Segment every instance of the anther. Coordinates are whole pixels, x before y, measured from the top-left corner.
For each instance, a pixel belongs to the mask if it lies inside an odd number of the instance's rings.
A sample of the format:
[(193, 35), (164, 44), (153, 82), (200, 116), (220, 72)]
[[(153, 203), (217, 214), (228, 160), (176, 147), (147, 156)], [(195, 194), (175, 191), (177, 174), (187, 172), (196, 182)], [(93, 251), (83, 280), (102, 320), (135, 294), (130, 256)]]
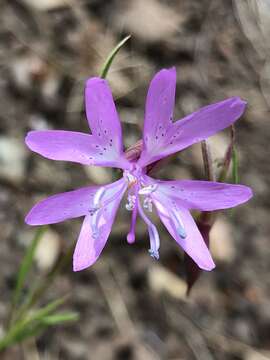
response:
[(146, 197), (144, 200), (143, 205), (143, 207), (149, 211), (150, 212), (152, 212), (153, 205), (152, 204), (152, 199), (150, 197)]
[(183, 227), (179, 227), (177, 230), (177, 231), (179, 235), (182, 239), (185, 239), (187, 236), (185, 229)]
[(179, 214), (179, 212), (174, 203), (174, 209), (172, 211), (172, 215), (176, 225), (176, 230), (179, 236), (183, 239), (185, 239), (187, 236), (184, 226), (184, 225)]
[(148, 195), (154, 192), (154, 190), (155, 192), (158, 186), (157, 184), (152, 184), (148, 186), (146, 186), (141, 188), (138, 193), (141, 195)]
[(128, 211), (132, 211), (134, 208), (136, 201), (136, 196), (134, 195), (128, 195), (128, 202), (125, 206)]
[(150, 246), (149, 253), (149, 255), (158, 260), (159, 258), (159, 252), (158, 252), (160, 245), (160, 241), (158, 232), (155, 226), (154, 225), (149, 227)]
[(159, 259), (159, 252), (158, 252), (160, 245), (160, 240), (158, 232), (156, 227), (155, 226), (145, 214), (142, 207), (141, 206), (139, 201), (138, 203), (138, 209), (141, 216), (147, 225), (149, 234), (150, 242), (150, 247), (149, 251), (150, 255), (156, 259)]

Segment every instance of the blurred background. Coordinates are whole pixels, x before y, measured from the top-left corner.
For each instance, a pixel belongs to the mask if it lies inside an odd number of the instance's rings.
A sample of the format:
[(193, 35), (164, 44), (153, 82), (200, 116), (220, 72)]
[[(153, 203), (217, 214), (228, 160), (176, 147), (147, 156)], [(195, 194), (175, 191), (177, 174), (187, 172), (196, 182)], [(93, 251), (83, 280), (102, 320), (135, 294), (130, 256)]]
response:
[[(189, 297), (184, 296), (186, 291), (182, 252), (162, 227), (160, 261), (154, 261), (148, 254), (148, 240), (145, 226), (139, 222), (137, 226), (137, 242), (130, 247), (125, 239), (129, 226), (128, 213), (121, 210), (110, 238), (100, 259), (91, 269), (73, 274), (71, 262), (60, 274), (47, 292), (43, 302), (69, 292), (68, 307), (79, 312), (80, 320), (74, 324), (52, 328), (26, 346), (9, 349), (5, 359), (126, 360), (138, 359), (201, 360), (270, 360), (270, 224), (269, 217), (270, 195), (270, 170), (269, 153), (270, 131), (269, 107), (270, 103), (270, 0), (128, 0), (20, 0), (1, 1), (0, 7), (0, 295), (0, 334), (3, 327), (20, 262), (36, 230), (24, 224), (24, 217), (33, 204), (49, 195), (92, 184), (103, 184), (111, 181), (114, 175), (110, 170), (47, 160), (30, 152), (24, 145), (24, 137), (28, 130), (59, 129), (89, 132), (84, 114), (83, 93), (84, 83), (87, 78), (98, 74), (109, 51), (127, 34), (133, 35), (115, 60), (108, 76), (123, 124), (126, 147), (140, 139), (146, 92), (150, 80), (157, 70), (175, 65), (177, 70), (177, 88), (175, 120), (205, 105), (237, 94), (248, 101), (248, 110), (236, 126), (240, 168), (240, 182), (253, 188), (255, 196), (249, 203), (219, 217), (211, 232), (211, 248), (217, 267), (212, 273), (203, 273)], [(35, 272), (28, 277), (28, 285), (50, 271), (61, 255), (76, 241), (82, 218), (51, 226), (42, 239), (35, 254)], [(204, 179), (204, 175), (200, 144), (181, 152), (165, 169), (160, 170), (159, 177), (175, 179), (189, 178)], [(225, 154), (230, 135), (225, 131), (210, 139), (215, 164)]]

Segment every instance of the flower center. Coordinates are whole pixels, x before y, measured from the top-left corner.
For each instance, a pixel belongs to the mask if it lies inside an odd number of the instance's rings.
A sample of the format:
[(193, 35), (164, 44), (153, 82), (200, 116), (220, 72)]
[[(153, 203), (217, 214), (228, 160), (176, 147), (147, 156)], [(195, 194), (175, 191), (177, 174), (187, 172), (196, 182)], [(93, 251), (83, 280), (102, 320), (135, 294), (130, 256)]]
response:
[(152, 185), (146, 185), (143, 179), (143, 172), (142, 168), (137, 165), (134, 165), (133, 169), (129, 170), (125, 170), (123, 174), (124, 177), (128, 183), (128, 192), (126, 208), (128, 211), (132, 211), (136, 205), (137, 200), (139, 199), (139, 195), (143, 196), (143, 207), (152, 213), (152, 200), (150, 195), (156, 190), (157, 186), (156, 184)]

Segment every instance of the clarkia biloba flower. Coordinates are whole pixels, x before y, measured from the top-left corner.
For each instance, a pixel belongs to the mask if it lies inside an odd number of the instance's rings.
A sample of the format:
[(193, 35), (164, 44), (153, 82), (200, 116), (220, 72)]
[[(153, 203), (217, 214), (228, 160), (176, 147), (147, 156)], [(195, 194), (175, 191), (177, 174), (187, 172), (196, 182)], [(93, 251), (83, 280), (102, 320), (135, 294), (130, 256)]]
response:
[(138, 214), (147, 225), (150, 241), (150, 256), (159, 259), (160, 236), (157, 229), (148, 214), (155, 210), (173, 238), (201, 269), (212, 270), (215, 266), (207, 246), (189, 210), (210, 211), (234, 207), (247, 201), (252, 195), (251, 189), (246, 186), (207, 181), (185, 180), (162, 181), (150, 177), (147, 171), (152, 164), (193, 144), (201, 141), (231, 125), (241, 116), (247, 104), (239, 98), (235, 97), (204, 107), (180, 120), (172, 122), (175, 98), (176, 76), (175, 68), (160, 70), (151, 82), (147, 96), (142, 143), (142, 150), (139, 157), (124, 155), (121, 126), (110, 89), (106, 80), (97, 77), (88, 79), (85, 89), (85, 110), (92, 134), (60, 130), (32, 131), (27, 134), (26, 143), (31, 150), (49, 159), (70, 161), (88, 165), (119, 168), (123, 170), (122, 179), (106, 185), (86, 187), (52, 196), (35, 205), (26, 217), (26, 223), (32, 225), (40, 225), (57, 223), (72, 218), (85, 216), (73, 256), (73, 271), (83, 270), (96, 262), (107, 241), (120, 203), (125, 193), (127, 193), (126, 209), (131, 212), (131, 224), (127, 239), (128, 243), (135, 242), (135, 225)]

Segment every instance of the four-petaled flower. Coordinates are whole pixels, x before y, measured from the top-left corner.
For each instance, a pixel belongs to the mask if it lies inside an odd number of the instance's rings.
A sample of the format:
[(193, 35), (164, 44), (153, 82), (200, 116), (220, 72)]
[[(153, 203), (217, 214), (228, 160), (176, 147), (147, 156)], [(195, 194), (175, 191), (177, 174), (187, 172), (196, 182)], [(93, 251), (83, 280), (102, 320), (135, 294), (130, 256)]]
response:
[(234, 123), (243, 113), (246, 103), (236, 96), (205, 107), (173, 123), (172, 118), (175, 98), (176, 76), (175, 68), (160, 70), (150, 84), (146, 102), (143, 136), (143, 147), (139, 159), (131, 161), (126, 158), (123, 147), (121, 126), (110, 90), (106, 80), (95, 77), (87, 81), (85, 91), (85, 104), (87, 117), (92, 134), (58, 130), (32, 131), (27, 134), (26, 143), (31, 150), (49, 159), (75, 162), (86, 165), (94, 165), (119, 168), (123, 170), (123, 177), (119, 180), (103, 186), (91, 186), (51, 196), (35, 205), (26, 217), (26, 223), (32, 225), (40, 225), (56, 223), (72, 218), (84, 216), (84, 220), (76, 246), (73, 258), (74, 271), (85, 269), (96, 261), (105, 245), (111, 231), (115, 216), (123, 195), (127, 191), (126, 209), (132, 212), (130, 230), (127, 236), (127, 241), (132, 244), (135, 240), (135, 224), (138, 213), (147, 225), (150, 241), (150, 253), (154, 258), (159, 259), (160, 238), (156, 227), (150, 219), (147, 212), (152, 212), (154, 207), (161, 220), (171, 235), (182, 248), (197, 264), (202, 269), (211, 271), (215, 266), (209, 251), (190, 213), (192, 209), (207, 211), (230, 208), (245, 202), (253, 195), (251, 189), (245, 186), (206, 181), (184, 180), (163, 181), (154, 179), (147, 175), (147, 166), (165, 157), (203, 140)]

